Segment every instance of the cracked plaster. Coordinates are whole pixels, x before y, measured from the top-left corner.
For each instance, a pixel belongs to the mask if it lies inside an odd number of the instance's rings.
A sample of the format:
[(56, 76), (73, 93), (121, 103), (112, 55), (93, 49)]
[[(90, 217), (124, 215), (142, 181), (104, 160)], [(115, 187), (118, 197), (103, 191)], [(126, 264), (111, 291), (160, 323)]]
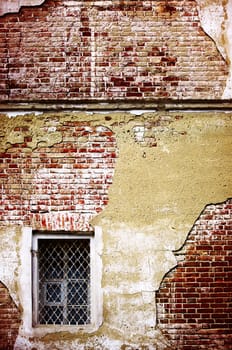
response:
[(14, 12), (18, 12), (22, 6), (37, 6), (42, 4), (45, 0), (5, 0), (1, 2), (0, 7), (0, 16), (5, 14), (8, 13)]
[[(231, 196), (232, 184), (231, 151), (232, 113), (214, 112), (190, 113), (169, 113), (155, 112), (139, 113), (134, 112), (103, 113), (46, 113), (39, 116), (30, 116), (32, 120), (28, 134), (33, 136), (31, 149), (38, 146), (40, 138), (50, 146), (57, 141), (57, 137), (46, 139), (42, 126), (44, 122), (56, 134), (55, 127), (56, 121), (62, 122), (66, 120), (90, 121), (92, 125), (108, 127), (115, 133), (119, 150), (113, 182), (110, 188), (108, 205), (103, 212), (94, 218), (91, 223), (94, 226), (101, 226), (103, 231), (103, 274), (102, 285), (104, 297), (104, 325), (94, 339), (90, 337), (87, 340), (90, 344), (109, 349), (105, 344), (116, 342), (115, 349), (119, 349), (124, 343), (133, 344), (137, 336), (138, 343), (149, 344), (152, 338), (157, 339), (155, 303), (155, 293), (158, 289), (164, 275), (178, 263), (173, 252), (182, 246), (189, 231), (206, 204), (222, 202)], [(18, 268), (20, 257), (16, 254), (5, 271), (1, 273), (1, 278), (7, 286), (16, 300), (18, 287), (13, 284), (13, 278), (20, 287)], [(12, 126), (24, 125), (29, 115), (12, 118), (5, 117), (0, 131), (1, 139), (1, 150), (5, 148), (19, 137), (9, 133), (12, 137), (7, 136), (6, 130), (12, 130)], [(16, 241), (12, 235), (11, 246), (3, 245), (4, 253), (1, 257), (1, 266), (5, 265), (5, 256), (11, 251), (19, 251), (20, 241), (19, 232)], [(67, 340), (70, 344), (70, 349), (81, 349), (81, 345), (74, 339), (75, 335), (67, 335)], [(41, 349), (49, 349), (53, 335), (48, 335), (44, 344), (40, 346), (36, 339), (33, 344)], [(9, 231), (2, 229), (2, 237), (7, 236)], [(12, 281), (6, 280), (9, 269)], [(19, 336), (17, 344), (22, 344), (23, 340)], [(61, 343), (57, 342), (57, 349), (61, 348)], [(101, 337), (102, 333), (106, 338), (105, 342)], [(159, 349), (165, 349), (164, 345), (160, 345)], [(20, 350), (27, 347), (19, 346)], [(156, 349), (155, 345), (150, 349)]]
[(198, 5), (199, 16), (203, 30), (213, 39), (216, 44), (219, 51), (229, 65), (230, 71), (222, 98), (227, 99), (232, 98), (232, 0), (196, 0)]

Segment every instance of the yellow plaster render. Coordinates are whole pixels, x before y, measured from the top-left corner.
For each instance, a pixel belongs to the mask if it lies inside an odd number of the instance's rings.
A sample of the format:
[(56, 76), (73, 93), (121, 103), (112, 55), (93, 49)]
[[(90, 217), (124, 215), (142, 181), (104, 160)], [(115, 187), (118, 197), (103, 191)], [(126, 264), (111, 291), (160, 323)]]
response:
[[(113, 130), (116, 134), (119, 151), (119, 157), (117, 161), (113, 184), (110, 189), (110, 201), (105, 211), (97, 217), (96, 222), (109, 222), (110, 227), (125, 225), (136, 230), (142, 228), (147, 232), (152, 232), (158, 235), (164, 235), (162, 242), (162, 249), (176, 249), (184, 242), (186, 235), (199, 214), (207, 203), (224, 201), (231, 194), (232, 186), (231, 169), (231, 115), (224, 113), (181, 113), (160, 114), (148, 113), (127, 122), (113, 126)], [(135, 142), (132, 130), (134, 126), (142, 126), (146, 122), (152, 121), (161, 117), (160, 125), (151, 130), (157, 141), (157, 147), (145, 147)], [(174, 241), (170, 246), (170, 239)]]

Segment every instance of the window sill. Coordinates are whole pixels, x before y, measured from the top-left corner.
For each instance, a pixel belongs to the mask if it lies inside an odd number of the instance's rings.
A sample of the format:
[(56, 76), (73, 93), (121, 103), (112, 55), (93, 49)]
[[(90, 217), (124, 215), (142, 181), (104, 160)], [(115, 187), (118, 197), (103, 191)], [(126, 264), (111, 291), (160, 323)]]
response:
[(60, 333), (64, 333), (62, 332), (73, 334), (80, 334), (93, 333), (97, 331), (99, 327), (100, 326), (96, 325), (91, 324), (89, 325), (82, 325), (84, 326), (78, 325), (70, 325), (72, 326), (66, 325), (40, 325), (32, 327), (29, 331), (29, 328), (27, 331), (22, 329), (20, 333), (24, 335), (26, 334), (29, 336), (36, 337), (40, 337), (38, 338), (48, 335), (46, 334)]

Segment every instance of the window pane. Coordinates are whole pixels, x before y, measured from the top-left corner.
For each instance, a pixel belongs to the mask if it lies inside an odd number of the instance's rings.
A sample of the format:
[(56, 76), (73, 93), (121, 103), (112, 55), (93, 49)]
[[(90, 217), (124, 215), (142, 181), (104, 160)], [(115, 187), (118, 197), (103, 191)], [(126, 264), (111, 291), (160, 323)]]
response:
[(78, 324), (81, 325), (82, 325), (90, 323), (90, 316), (89, 307), (69, 307), (68, 310), (68, 318), (71, 325), (75, 325), (76, 323), (76, 319), (80, 320), (79, 321)]
[(39, 316), (40, 324), (63, 324), (63, 314), (64, 312), (63, 307), (51, 306), (45, 305), (47, 306), (41, 306), (40, 310), (39, 311)]
[(62, 246), (60, 243), (55, 244), (55, 241), (51, 240), (39, 240), (39, 268), (40, 278), (49, 280), (50, 279), (59, 279), (63, 278), (64, 274), (64, 249), (63, 251)]
[(54, 282), (55, 283), (49, 282), (51, 283), (45, 283), (45, 298), (44, 302), (46, 305), (49, 304), (57, 304), (62, 302), (62, 285), (63, 284)]
[[(67, 251), (68, 257), (68, 278), (71, 279), (88, 279), (90, 274), (90, 264), (89, 245), (89, 241), (85, 242), (84, 240), (82, 241), (76, 241), (74, 245), (68, 249), (68, 253)], [(78, 260), (76, 256), (76, 251), (80, 252), (79, 253)]]
[(68, 283), (68, 287), (67, 302), (69, 305), (88, 305), (89, 302), (88, 297), (88, 291), (89, 289), (88, 282), (84, 280), (80, 280), (77, 282), (73, 281)]
[(40, 239), (38, 243), (39, 289), (39, 324), (85, 324), (90, 323), (90, 243), (89, 239)]

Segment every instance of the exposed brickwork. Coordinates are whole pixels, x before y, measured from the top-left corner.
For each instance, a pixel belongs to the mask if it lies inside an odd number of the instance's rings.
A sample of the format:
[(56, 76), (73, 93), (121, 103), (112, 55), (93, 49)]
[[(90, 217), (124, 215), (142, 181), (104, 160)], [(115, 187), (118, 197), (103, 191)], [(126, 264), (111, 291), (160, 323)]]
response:
[(19, 137), (18, 142), (12, 145), (6, 150), (0, 154), (0, 178), (1, 182), (0, 225), (18, 224), (23, 225), (29, 225), (36, 229), (59, 230), (90, 230), (89, 223), (91, 218), (102, 210), (108, 201), (108, 189), (111, 185), (116, 155), (116, 147), (115, 138), (111, 130), (102, 126), (92, 127), (89, 122), (65, 121), (58, 123), (56, 118), (46, 119), (40, 128), (40, 148), (35, 142), (36, 137), (28, 126), (34, 122), (28, 117), (24, 125), (12, 127), (9, 131), (15, 138)]
[(174, 349), (183, 350), (204, 349), (217, 350), (221, 349), (225, 350), (232, 349), (232, 230), (232, 200), (229, 200), (223, 204), (207, 206), (195, 224), (189, 235), (185, 246), (186, 252), (184, 261), (180, 262), (176, 268), (165, 277), (157, 294), (158, 316), (158, 322), (159, 326), (171, 340)]
[(15, 341), (18, 333), (18, 329), (20, 325), (20, 312), (11, 298), (6, 287), (0, 282), (0, 350), (13, 350)]
[(31, 100), (116, 99), (218, 99), (222, 96), (228, 72), (228, 67), (220, 55), (214, 43), (201, 28), (195, 0), (123, 1), (97, 1), (47, 0), (41, 6), (24, 8), (19, 13), (5, 15), (0, 20), (0, 100)]

